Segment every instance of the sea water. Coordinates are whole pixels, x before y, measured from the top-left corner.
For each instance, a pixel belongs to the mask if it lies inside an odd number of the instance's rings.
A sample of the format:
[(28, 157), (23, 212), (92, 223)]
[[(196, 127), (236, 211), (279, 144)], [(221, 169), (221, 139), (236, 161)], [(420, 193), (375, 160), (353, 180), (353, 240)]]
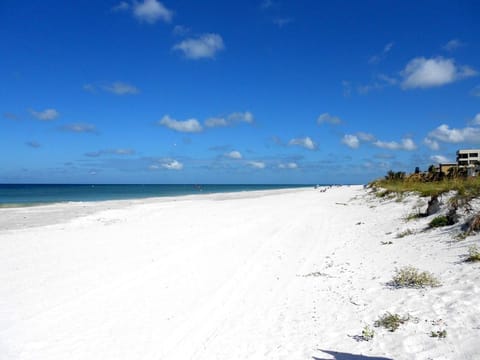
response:
[(134, 199), (154, 197), (176, 196), (198, 194), (204, 194), (247, 191), (281, 189), (302, 187), (306, 187), (311, 185), (275, 185), (271, 184), (267, 185), (235, 185), (231, 184), (217, 185), (211, 184), (205, 185), (183, 184), (149, 184), (145, 185), (139, 184), (133, 184), (123, 185), (117, 184), (113, 185), (103, 184), (62, 184), (0, 184), (0, 207), (37, 205), (42, 204), (75, 201), (96, 201), (111, 200)]

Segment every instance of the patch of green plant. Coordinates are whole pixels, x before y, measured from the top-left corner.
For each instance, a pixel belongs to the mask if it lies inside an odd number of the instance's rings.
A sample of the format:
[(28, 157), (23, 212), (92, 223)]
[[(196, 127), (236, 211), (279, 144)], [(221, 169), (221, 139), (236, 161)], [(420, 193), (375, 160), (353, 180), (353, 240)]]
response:
[(438, 330), (436, 331), (432, 331), (430, 335), (431, 337), (436, 338), (446, 338), (447, 334), (447, 331), (445, 330)]
[(375, 333), (373, 329), (372, 329), (367, 325), (363, 328), (362, 333), (362, 339), (366, 341), (369, 341), (373, 339)]
[(398, 314), (392, 314), (388, 312), (387, 312), (377, 320), (374, 322), (374, 326), (377, 327), (383, 327), (392, 332), (393, 332), (398, 329), (399, 326), (404, 323), (408, 321), (410, 319), (409, 315), (402, 317)]
[(401, 232), (396, 235), (396, 238), (402, 238), (406, 236), (408, 236), (414, 234), (414, 231), (410, 229), (406, 229), (405, 231)]
[(407, 266), (397, 270), (392, 280), (389, 284), (390, 285), (397, 288), (405, 288), (403, 287), (412, 288), (436, 287), (441, 285), (438, 279), (434, 275), (430, 273), (425, 271), (421, 272), (416, 268), (411, 266)]
[(480, 251), (476, 245), (474, 245), (469, 248), (469, 252), (468, 256), (465, 261), (468, 262), (475, 262), (480, 261)]
[(406, 222), (421, 218), (421, 217), (425, 216), (419, 212), (416, 213), (414, 213), (408, 214), (405, 218), (405, 220)]
[(430, 220), (429, 227), (432, 228), (441, 227), (445, 226), (450, 225), (449, 221), (447, 217), (443, 215), (435, 217), (431, 222)]

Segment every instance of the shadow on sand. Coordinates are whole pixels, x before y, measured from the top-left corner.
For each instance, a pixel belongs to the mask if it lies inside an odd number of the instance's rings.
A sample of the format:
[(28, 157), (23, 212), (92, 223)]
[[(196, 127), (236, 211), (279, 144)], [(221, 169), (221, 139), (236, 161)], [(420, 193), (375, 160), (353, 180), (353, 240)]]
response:
[[(335, 360), (394, 360), (391, 358), (381, 357), (360, 355), (342, 352), (331, 351), (327, 350), (323, 350), (319, 349), (321, 351), (328, 354), (333, 356)], [(313, 360), (332, 360), (330, 359), (326, 359), (317, 357), (313, 357)]]

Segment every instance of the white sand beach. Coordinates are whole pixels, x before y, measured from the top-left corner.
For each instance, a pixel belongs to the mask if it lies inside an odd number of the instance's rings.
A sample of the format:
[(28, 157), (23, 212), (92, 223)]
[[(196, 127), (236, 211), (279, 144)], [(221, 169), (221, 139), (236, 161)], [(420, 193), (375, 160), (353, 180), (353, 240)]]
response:
[[(400, 201), (376, 198), (361, 186), (341, 186), (323, 192), (311, 188), (241, 193), (187, 196), (174, 198), (53, 205), (18, 209), (0, 209), (0, 359), (100, 359), (196, 359), (336, 359), (340, 360), (385, 359), (480, 359), (480, 264), (462, 262), (470, 246), (480, 241), (479, 234), (458, 242), (452, 235), (459, 225), (425, 231), (429, 218), (405, 221), (407, 215), (425, 206), (426, 200), (411, 196)], [(418, 289), (394, 289), (387, 286), (396, 268), (411, 265), (433, 273), (441, 282), (441, 287)], [(394, 332), (372, 326), (385, 311), (411, 317)], [(368, 325), (376, 332), (372, 340), (363, 341), (362, 328)], [(446, 338), (431, 337), (431, 332), (446, 330)], [(413, 234), (396, 237), (407, 230)]]

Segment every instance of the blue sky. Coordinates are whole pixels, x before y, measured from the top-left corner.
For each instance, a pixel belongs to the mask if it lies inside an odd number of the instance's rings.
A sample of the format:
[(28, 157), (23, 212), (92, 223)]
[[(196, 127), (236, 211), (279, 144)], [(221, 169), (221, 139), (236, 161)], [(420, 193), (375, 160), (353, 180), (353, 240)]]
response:
[(454, 160), (457, 148), (480, 148), (480, 4), (475, 1), (289, 1), (283, 0), (229, 1), (156, 0), (118, 1), (27, 1), (5, 0), (0, 3), (0, 140), (0, 182), (105, 183), (365, 183), (392, 170), (412, 171), (415, 167)]

